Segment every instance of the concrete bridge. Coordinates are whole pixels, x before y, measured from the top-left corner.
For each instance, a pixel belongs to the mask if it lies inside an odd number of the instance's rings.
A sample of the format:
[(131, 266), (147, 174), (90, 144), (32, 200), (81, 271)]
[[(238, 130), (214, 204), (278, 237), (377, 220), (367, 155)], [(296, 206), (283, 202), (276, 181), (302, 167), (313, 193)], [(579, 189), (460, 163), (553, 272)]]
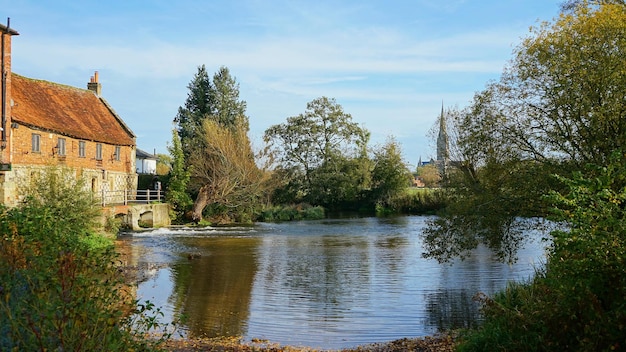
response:
[(122, 226), (126, 227), (133, 230), (140, 230), (141, 228), (160, 227), (165, 227), (171, 225), (169, 214), (169, 205), (164, 203), (156, 203), (152, 204), (137, 204), (115, 205), (108, 205), (104, 207), (104, 211), (105, 215), (112, 216), (122, 221)]

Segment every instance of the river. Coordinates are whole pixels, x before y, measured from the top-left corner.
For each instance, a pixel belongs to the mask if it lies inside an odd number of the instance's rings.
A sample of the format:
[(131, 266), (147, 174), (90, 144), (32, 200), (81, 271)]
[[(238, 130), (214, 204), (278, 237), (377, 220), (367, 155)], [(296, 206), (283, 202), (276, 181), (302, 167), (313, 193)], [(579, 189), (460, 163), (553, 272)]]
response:
[(180, 328), (182, 333), (191, 337), (242, 336), (244, 340), (261, 339), (285, 345), (304, 346), (323, 349), (336, 349), (401, 338), (427, 336), (446, 329), (473, 326), (479, 322), (478, 304), (472, 298), (479, 292), (491, 294), (505, 287), (508, 281), (529, 279), (544, 261), (543, 243), (538, 234), (529, 234), (531, 239), (519, 253), (519, 260), (511, 265), (498, 262), (487, 248), (478, 248), (466, 260), (443, 264), (423, 257), (421, 233), (429, 217), (408, 216), (389, 218), (361, 218), (279, 223), (263, 223), (250, 226), (193, 228), (165, 228), (148, 231), (120, 234), (119, 243), (131, 253), (130, 262), (144, 269), (144, 276), (137, 288), (137, 298), (155, 303), (165, 313), (164, 322), (182, 313), (187, 318)]

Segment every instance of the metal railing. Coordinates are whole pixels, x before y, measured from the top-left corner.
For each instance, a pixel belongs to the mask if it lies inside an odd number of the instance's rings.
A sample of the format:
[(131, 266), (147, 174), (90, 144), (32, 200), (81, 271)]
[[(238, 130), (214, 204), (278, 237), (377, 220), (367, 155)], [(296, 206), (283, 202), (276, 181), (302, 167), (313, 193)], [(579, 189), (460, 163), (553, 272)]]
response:
[(164, 194), (162, 190), (154, 190), (147, 189), (143, 190), (117, 190), (109, 191), (103, 190), (98, 198), (98, 200), (102, 206), (113, 205), (144, 204), (147, 204), (153, 202), (160, 202), (164, 200)]

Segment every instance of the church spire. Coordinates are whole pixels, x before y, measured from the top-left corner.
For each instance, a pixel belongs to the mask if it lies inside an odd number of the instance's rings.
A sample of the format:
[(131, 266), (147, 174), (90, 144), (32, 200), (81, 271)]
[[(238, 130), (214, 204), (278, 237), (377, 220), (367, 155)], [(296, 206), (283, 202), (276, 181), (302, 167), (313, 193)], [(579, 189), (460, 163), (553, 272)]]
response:
[(443, 101), (442, 102), (441, 114), (439, 118), (439, 131), (437, 141), (437, 161), (446, 162), (449, 158), (449, 152), (448, 137), (446, 127), (446, 123), (445, 119)]

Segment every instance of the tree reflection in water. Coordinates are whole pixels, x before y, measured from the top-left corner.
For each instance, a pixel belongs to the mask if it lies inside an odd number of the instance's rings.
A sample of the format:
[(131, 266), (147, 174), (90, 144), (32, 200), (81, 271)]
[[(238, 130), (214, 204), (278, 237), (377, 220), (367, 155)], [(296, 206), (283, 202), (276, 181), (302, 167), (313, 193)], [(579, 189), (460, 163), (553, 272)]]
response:
[[(168, 296), (168, 315), (184, 314), (188, 319), (183, 327), (190, 336), (208, 337), (223, 336), (242, 336), (246, 339), (261, 338), (284, 344), (309, 346), (324, 349), (334, 349), (407, 337), (426, 336), (445, 329), (475, 326), (479, 320), (478, 304), (471, 299), (479, 292), (491, 294), (505, 287), (508, 281), (528, 279), (534, 272), (534, 263), (539, 263), (543, 252), (538, 246), (520, 253), (520, 262), (510, 266), (496, 261), (487, 249), (480, 248), (464, 261), (443, 264), (422, 257), (421, 232), (426, 223), (426, 217), (402, 217), (329, 220), (275, 224), (261, 224), (247, 228), (229, 230), (209, 228), (198, 233), (188, 230), (157, 236), (138, 236), (133, 245), (151, 249), (154, 254), (143, 256), (146, 261), (155, 256), (169, 266), (170, 281), (158, 279), (159, 286), (153, 293)], [(147, 287), (139, 286), (138, 293), (146, 292)], [(199, 254), (188, 260), (188, 253)]]

